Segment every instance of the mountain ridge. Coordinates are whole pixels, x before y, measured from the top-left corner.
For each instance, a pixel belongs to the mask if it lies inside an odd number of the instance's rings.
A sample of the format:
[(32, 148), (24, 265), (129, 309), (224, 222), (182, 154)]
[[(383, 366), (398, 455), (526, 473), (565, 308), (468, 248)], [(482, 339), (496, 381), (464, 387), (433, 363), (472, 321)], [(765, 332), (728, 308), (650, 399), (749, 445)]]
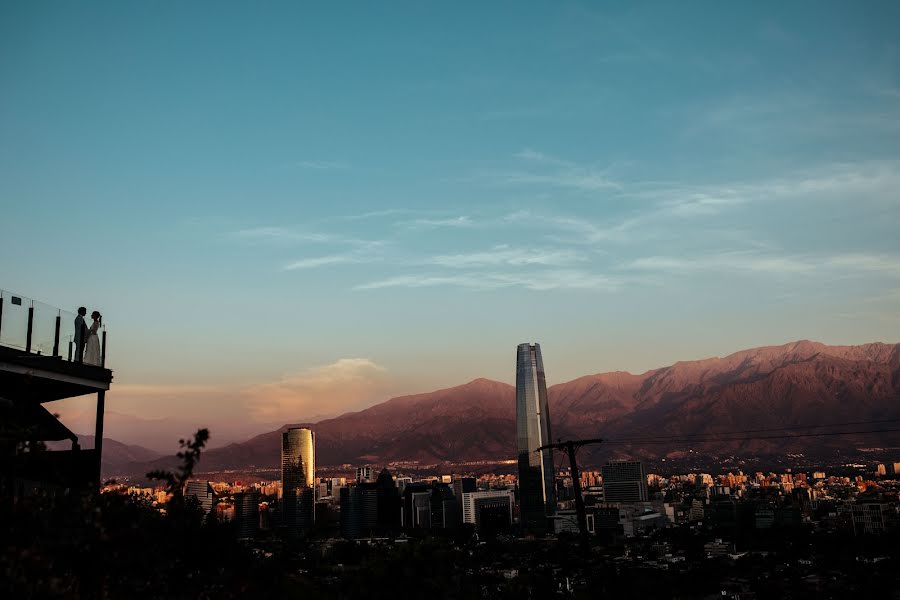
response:
[[(900, 417), (900, 344), (872, 343), (853, 346), (830, 346), (806, 339), (785, 344), (740, 350), (726, 356), (679, 362), (638, 374), (621, 371), (594, 373), (548, 387), (553, 438), (683, 436), (712, 435), (720, 431), (854, 420)], [(515, 456), (515, 386), (481, 377), (461, 385), (428, 392), (395, 397), (360, 411), (316, 422), (317, 462), (322, 465), (408, 461), (430, 463), (509, 459)], [(206, 470), (278, 466), (280, 454), (280, 434), (290, 425), (205, 453), (200, 468)], [(833, 439), (814, 440), (752, 440), (746, 443), (695, 444), (697, 451), (757, 453), (837, 447)], [(619, 453), (641, 457), (674, 455), (687, 450), (633, 444), (626, 449), (591, 450), (586, 459)], [(171, 459), (162, 458), (143, 466), (164, 464)], [(857, 443), (861, 440), (851, 436), (841, 442)]]

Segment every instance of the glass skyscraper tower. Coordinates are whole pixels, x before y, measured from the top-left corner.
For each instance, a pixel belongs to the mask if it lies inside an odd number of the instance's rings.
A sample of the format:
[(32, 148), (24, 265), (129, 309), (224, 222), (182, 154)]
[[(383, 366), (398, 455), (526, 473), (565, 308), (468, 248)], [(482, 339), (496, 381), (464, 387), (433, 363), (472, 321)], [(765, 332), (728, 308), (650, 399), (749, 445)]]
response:
[(307, 428), (291, 428), (282, 434), (282, 512), (284, 524), (289, 527), (306, 529), (311, 528), (314, 517), (315, 454), (315, 439), (314, 432)]
[(519, 488), (521, 521), (525, 531), (540, 532), (547, 528), (547, 516), (554, 514), (556, 509), (555, 480), (552, 451), (548, 449), (537, 452), (538, 447), (552, 442), (545, 375), (539, 344), (519, 344), (517, 351), (516, 407)]

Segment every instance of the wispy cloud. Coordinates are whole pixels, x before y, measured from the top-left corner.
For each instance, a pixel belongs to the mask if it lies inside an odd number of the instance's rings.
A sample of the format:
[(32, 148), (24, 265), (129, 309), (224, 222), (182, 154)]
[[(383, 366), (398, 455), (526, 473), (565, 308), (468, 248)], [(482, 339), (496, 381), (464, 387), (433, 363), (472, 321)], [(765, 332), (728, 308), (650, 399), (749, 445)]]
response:
[(519, 168), (489, 172), (487, 178), (503, 185), (522, 186), (527, 185), (574, 189), (584, 191), (616, 190), (621, 188), (621, 184), (610, 178), (608, 171), (562, 159), (536, 150), (526, 148), (513, 156), (520, 162), (533, 168)]
[(336, 217), (337, 220), (347, 220), (349, 221), (375, 219), (403, 214), (416, 214), (422, 212), (417, 210), (409, 209), (393, 208), (391, 209), (387, 209), (372, 211), (368, 211), (361, 213)]
[(346, 169), (350, 166), (344, 162), (336, 161), (309, 160), (297, 161), (297, 166), (305, 169), (318, 170), (331, 170)]
[(467, 228), (475, 226), (475, 222), (469, 216), (463, 215), (462, 216), (441, 218), (423, 218), (406, 221), (402, 221), (396, 224), (409, 228)]
[(397, 287), (418, 288), (445, 286), (466, 288), (476, 290), (487, 290), (516, 287), (537, 291), (547, 291), (560, 289), (613, 291), (619, 288), (621, 281), (603, 275), (577, 270), (560, 270), (531, 273), (506, 273), (502, 272), (470, 273), (449, 276), (437, 274), (405, 275), (369, 282), (356, 286), (356, 290), (372, 290)]
[(453, 268), (468, 268), (505, 265), (510, 266), (560, 266), (586, 260), (585, 256), (572, 250), (562, 249), (535, 249), (515, 248), (504, 245), (499, 245), (487, 251), (434, 256), (429, 262), (435, 265)]
[(896, 256), (863, 254), (846, 254), (830, 257), (827, 261), (827, 265), (853, 270), (879, 272), (900, 278), (900, 257)]
[(375, 257), (369, 257), (358, 255), (329, 255), (327, 256), (322, 256), (305, 258), (293, 261), (284, 266), (284, 270), (288, 271), (297, 270), (310, 269), (341, 264), (355, 264), (376, 261)]
[(627, 264), (624, 268), (629, 269), (649, 271), (680, 271), (678, 272), (714, 270), (765, 272), (771, 274), (794, 274), (812, 271), (816, 266), (811, 262), (791, 257), (765, 256), (743, 252), (726, 252), (718, 254), (703, 256), (686, 257), (654, 256), (639, 258)]
[(231, 233), (232, 237), (239, 240), (256, 243), (268, 243), (285, 245), (310, 243), (319, 244), (329, 244), (346, 245), (364, 248), (373, 248), (385, 245), (385, 240), (367, 240), (349, 237), (329, 232), (314, 232), (283, 227), (264, 226), (239, 230)]
[(281, 227), (274, 227), (264, 226), (239, 230), (231, 233), (236, 238), (242, 240), (256, 242), (302, 242), (325, 243), (335, 241), (335, 236), (327, 233), (321, 233), (292, 230)]
[(675, 271), (680, 272), (713, 270), (744, 271), (783, 275), (810, 274), (824, 271), (841, 272), (848, 274), (863, 272), (879, 272), (900, 278), (900, 257), (880, 255), (854, 254), (844, 254), (824, 256), (810, 255), (781, 255), (744, 251), (742, 252), (724, 252), (698, 256), (681, 257), (665, 256), (654, 256), (638, 258), (624, 265), (625, 270), (659, 271)]

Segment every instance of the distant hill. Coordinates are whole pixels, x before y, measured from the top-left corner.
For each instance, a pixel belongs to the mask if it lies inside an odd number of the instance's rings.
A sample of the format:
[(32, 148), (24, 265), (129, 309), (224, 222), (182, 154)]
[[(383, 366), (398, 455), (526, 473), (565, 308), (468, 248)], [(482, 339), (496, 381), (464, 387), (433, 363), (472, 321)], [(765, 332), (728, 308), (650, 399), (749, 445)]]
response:
[[(135, 464), (145, 463), (160, 458), (161, 453), (136, 445), (129, 445), (104, 437), (103, 442), (102, 471), (104, 476), (115, 473)], [(78, 437), (81, 448), (90, 449), (94, 448), (95, 437), (91, 435), (79, 435)], [(48, 450), (71, 450), (71, 442), (67, 441), (47, 442)]]
[[(610, 439), (667, 437), (674, 439), (732, 431), (900, 418), (900, 345), (876, 343), (857, 346), (830, 346), (808, 340), (789, 344), (745, 350), (725, 357), (683, 362), (637, 375), (619, 371), (586, 376), (548, 388), (553, 438), (600, 437)], [(314, 427), (317, 438), (317, 463), (324, 465), (418, 461), (422, 464), (515, 458), (515, 387), (482, 378), (457, 387), (391, 399), (367, 409), (318, 422)], [(900, 444), (897, 432), (875, 436), (759, 439), (748, 442), (737, 442), (607, 445), (585, 452), (588, 461), (616, 455), (649, 457), (682, 456), (688, 451), (746, 455), (792, 452), (813, 453), (858, 445)], [(289, 426), (205, 453), (199, 467), (204, 470), (245, 469), (280, 465), (280, 434)], [(171, 463), (171, 457), (131, 467), (139, 471)]]

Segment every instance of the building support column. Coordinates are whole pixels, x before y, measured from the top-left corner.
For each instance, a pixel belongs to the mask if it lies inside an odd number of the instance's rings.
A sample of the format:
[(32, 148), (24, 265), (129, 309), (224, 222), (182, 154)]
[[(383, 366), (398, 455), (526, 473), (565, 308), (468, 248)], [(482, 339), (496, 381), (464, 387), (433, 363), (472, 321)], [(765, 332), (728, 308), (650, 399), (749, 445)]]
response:
[(105, 404), (105, 391), (99, 391), (97, 395), (97, 405), (94, 448), (95, 450), (97, 463), (96, 466), (96, 478), (98, 485), (98, 489), (102, 484), (101, 472), (102, 456), (103, 435)]

